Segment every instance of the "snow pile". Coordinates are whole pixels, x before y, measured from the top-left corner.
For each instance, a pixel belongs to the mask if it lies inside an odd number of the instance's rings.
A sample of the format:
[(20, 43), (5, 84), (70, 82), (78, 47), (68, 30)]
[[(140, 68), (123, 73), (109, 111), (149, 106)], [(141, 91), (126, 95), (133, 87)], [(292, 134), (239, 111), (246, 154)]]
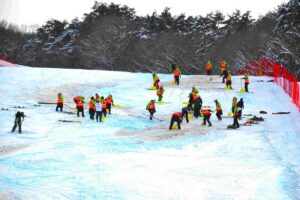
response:
[[(154, 120), (150, 121), (146, 115), (145, 106), (150, 99), (156, 98), (155, 91), (145, 90), (153, 83), (151, 74), (117, 72), (35, 68), (0, 68), (0, 92), (2, 96), (1, 107), (10, 110), (1, 110), (0, 133), (0, 198), (31, 199), (295, 199), (299, 198), (300, 162), (299, 113), (286, 94), (266, 77), (250, 77), (250, 90), (255, 93), (239, 93), (240, 85), (240, 77), (233, 77), (233, 91), (225, 91), (218, 77), (212, 81), (206, 76), (183, 76), (179, 86), (171, 85), (172, 75), (159, 75), (166, 91), (164, 97), (165, 104), (157, 106), (156, 117), (163, 121)], [(255, 126), (243, 126), (238, 130), (226, 130), (226, 125), (232, 123), (232, 119), (225, 118), (220, 123), (213, 114), (211, 118), (213, 127), (201, 126), (202, 118), (191, 120), (190, 124), (182, 123), (182, 130), (168, 131), (169, 121), (173, 112), (180, 111), (182, 102), (186, 101), (193, 85), (198, 88), (205, 105), (214, 107), (214, 99), (220, 99), (225, 116), (231, 108), (231, 101), (234, 96), (245, 99), (245, 114), (258, 114), (260, 110), (265, 110), (269, 113), (263, 116), (268, 120)], [(78, 120), (77, 116), (54, 112), (55, 105), (35, 106), (38, 101), (56, 102), (56, 94), (61, 91), (65, 97), (65, 111), (73, 111), (69, 107), (75, 107), (72, 98), (76, 95), (84, 95), (88, 99), (97, 92), (104, 96), (112, 94), (116, 104), (121, 104), (121, 109), (113, 108), (112, 115), (108, 117), (105, 123), (97, 123), (88, 119), (87, 109), (85, 118), (78, 118), (82, 123), (59, 123), (58, 119)], [(16, 110), (23, 110), (27, 116), (23, 125), (24, 134), (9, 134)], [(272, 115), (271, 112), (290, 111), (290, 115)], [(17, 105), (25, 108), (15, 108)]]

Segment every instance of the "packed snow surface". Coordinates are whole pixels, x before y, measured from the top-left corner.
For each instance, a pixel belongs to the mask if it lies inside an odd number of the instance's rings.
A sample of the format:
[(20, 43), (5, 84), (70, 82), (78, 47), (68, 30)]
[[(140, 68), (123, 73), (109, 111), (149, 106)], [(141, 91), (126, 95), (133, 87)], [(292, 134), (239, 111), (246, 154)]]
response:
[[(159, 75), (165, 88), (164, 100), (167, 104), (157, 105), (156, 117), (162, 120), (149, 120), (145, 106), (150, 99), (157, 99), (155, 91), (147, 90), (152, 84), (152, 74), (98, 71), (55, 69), (22, 67), (14, 68), (0, 68), (1, 117), (0, 127), (0, 199), (169, 199), (219, 199), (223, 200), (236, 199), (240, 200), (259, 199), (300, 199), (300, 133), (299, 112), (280, 87), (271, 82), (269, 77), (250, 77), (250, 90), (255, 93), (240, 93), (241, 83), (240, 77), (233, 77), (233, 91), (226, 91), (218, 76), (214, 76), (212, 82), (208, 76), (182, 76), (180, 86), (171, 85), (172, 75)], [(169, 121), (173, 112), (180, 111), (193, 85), (198, 88), (205, 105), (214, 109), (214, 99), (220, 99), (225, 117), (230, 110), (233, 97), (243, 98), (245, 103), (244, 114), (251, 114), (266, 117), (265, 121), (253, 126), (243, 126), (237, 130), (229, 130), (225, 127), (233, 122), (232, 118), (224, 118), (220, 123), (214, 113), (211, 118), (213, 127), (201, 126), (202, 118), (194, 119), (188, 124), (184, 121), (181, 130), (168, 131)], [(87, 110), (89, 98), (97, 92), (102, 96), (113, 95), (116, 104), (120, 104), (122, 108), (113, 108), (112, 113), (104, 123), (97, 123), (89, 119)], [(75, 107), (72, 100), (75, 95), (82, 95), (86, 97), (85, 118), (78, 118), (74, 115), (55, 112), (55, 105), (37, 105), (39, 101), (56, 102), (56, 94), (61, 91), (66, 99), (65, 111), (71, 111)], [(26, 116), (23, 126), (23, 134), (10, 133), (14, 120), (14, 114), (19, 110), (25, 112)], [(57, 122), (61, 119), (68, 120), (80, 120), (82, 123), (67, 123)], [(272, 115), (271, 112), (290, 111), (290, 115)], [(268, 111), (268, 115), (259, 115), (260, 110)], [(241, 124), (248, 118), (243, 118)]]

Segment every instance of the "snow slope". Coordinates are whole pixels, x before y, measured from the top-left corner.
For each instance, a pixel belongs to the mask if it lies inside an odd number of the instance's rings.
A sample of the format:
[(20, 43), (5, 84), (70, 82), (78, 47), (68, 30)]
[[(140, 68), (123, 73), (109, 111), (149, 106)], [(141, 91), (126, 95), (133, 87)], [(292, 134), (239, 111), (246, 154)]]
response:
[[(251, 77), (250, 90), (255, 93), (243, 94), (235, 91), (225, 91), (218, 78), (210, 82), (208, 76), (183, 76), (181, 86), (170, 85), (171, 75), (159, 75), (166, 89), (164, 101), (171, 103), (157, 106), (156, 118), (163, 119), (150, 121), (143, 113), (147, 113), (145, 106), (150, 99), (156, 98), (155, 91), (145, 90), (153, 83), (151, 74), (99, 71), (55, 69), (19, 67), (20, 68), (0, 68), (0, 87), (1, 99), (0, 108), (6, 108), (10, 110), (1, 110), (0, 133), (0, 199), (198, 199), (298, 199), (300, 195), (300, 139), (299, 112), (281, 88), (270, 82), (268, 77)], [(213, 127), (200, 126), (202, 118), (192, 119), (190, 124), (182, 123), (182, 130), (168, 131), (169, 121), (173, 112), (180, 111), (183, 101), (187, 101), (187, 97), (193, 85), (199, 88), (204, 104), (214, 107), (213, 100), (217, 98), (222, 102), (224, 114), (230, 111), (232, 96), (245, 99), (245, 114), (257, 114), (261, 110), (268, 110), (267, 120), (259, 125), (242, 127), (238, 130), (226, 130), (226, 125), (232, 123), (232, 119), (224, 119), (221, 123), (212, 115)], [(54, 112), (55, 105), (35, 106), (38, 101), (56, 102), (57, 92), (62, 92), (69, 107), (74, 107), (72, 99), (75, 95), (83, 95), (87, 98), (97, 92), (105, 96), (112, 93), (116, 103), (123, 105), (120, 109), (113, 108), (112, 114), (105, 123), (97, 123), (81, 117), (82, 123), (60, 123), (57, 119), (77, 119), (77, 116)], [(17, 110), (24, 111), (27, 116), (23, 125), (24, 134), (9, 133), (13, 124), (14, 115)], [(240, 77), (233, 77), (234, 88), (240, 89)], [(270, 113), (279, 111), (290, 111), (291, 115), (271, 115)], [(65, 110), (73, 111), (66, 106)], [(15, 106), (25, 106), (20, 109)]]

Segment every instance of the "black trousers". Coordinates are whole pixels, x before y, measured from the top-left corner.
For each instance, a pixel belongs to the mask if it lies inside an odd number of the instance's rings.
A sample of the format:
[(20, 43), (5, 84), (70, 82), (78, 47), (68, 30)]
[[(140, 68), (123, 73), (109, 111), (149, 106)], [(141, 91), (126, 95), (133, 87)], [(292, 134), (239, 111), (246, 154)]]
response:
[(169, 129), (170, 131), (172, 129), (174, 122), (177, 122), (178, 129), (180, 130), (181, 129), (180, 125), (181, 121), (180, 123), (180, 118), (178, 117), (172, 116)]
[(89, 109), (90, 119), (93, 120), (95, 119), (95, 110)]
[[(105, 118), (107, 115), (107, 109), (105, 108), (106, 109), (102, 108), (102, 114)], [(101, 118), (102, 120), (102, 115)]]
[(178, 86), (179, 84), (179, 76), (174, 76), (175, 80), (175, 82)]
[(212, 125), (210, 121), (210, 116), (212, 115), (204, 115), (203, 120), (203, 125), (206, 125), (206, 122), (208, 122), (209, 126), (213, 126)]
[(240, 119), (241, 121), (242, 117), (242, 110), (239, 110), (238, 113), (238, 119)]
[(153, 118), (153, 116), (155, 112), (154, 110), (149, 110), (148, 108), (148, 110), (150, 114), (150, 120), (154, 119)]
[(216, 115), (218, 119), (218, 120), (222, 120), (222, 115), (223, 113), (221, 109), (220, 111), (218, 111), (217, 110)]
[(111, 104), (106, 104), (108, 111), (109, 111), (108, 114), (111, 114)]
[(98, 121), (102, 122), (102, 111), (96, 111), (96, 119), (97, 123)]
[(211, 75), (211, 70), (206, 70), (207, 75)]
[(228, 82), (226, 82), (226, 86), (230, 88), (231, 89), (232, 89), (232, 85), (231, 87), (232, 82), (230, 81)]
[(202, 109), (198, 108), (194, 108), (194, 117), (198, 118), (200, 115), (200, 110)]
[(223, 76), (222, 83), (225, 83), (225, 81), (227, 77)]
[(249, 83), (245, 83), (245, 92), (249, 92), (248, 89), (248, 87)]
[(189, 124), (188, 112), (188, 108), (184, 108), (186, 107), (182, 108), (182, 112), (183, 118), (185, 116), (187, 124), (188, 122)]
[(235, 128), (239, 128), (238, 117), (239, 116), (234, 116), (234, 120), (233, 127)]
[(12, 132), (14, 132), (18, 125), (18, 130), (20, 135), (22, 131), (21, 126), (22, 126), (22, 122), (21, 119), (17, 119), (19, 118), (15, 119), (15, 121), (14, 125), (12, 129)]
[(82, 117), (84, 117), (84, 108), (82, 107), (77, 107), (77, 115), (79, 118), (79, 113), (82, 113)]
[(57, 104), (56, 111), (59, 111), (59, 108), (61, 113), (63, 110), (63, 104)]

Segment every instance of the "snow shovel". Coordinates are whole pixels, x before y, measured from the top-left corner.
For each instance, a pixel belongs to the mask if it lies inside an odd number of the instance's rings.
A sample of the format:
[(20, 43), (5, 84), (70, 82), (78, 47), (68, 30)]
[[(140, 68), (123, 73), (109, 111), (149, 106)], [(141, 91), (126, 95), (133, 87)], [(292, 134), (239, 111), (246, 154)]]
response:
[(115, 104), (115, 106), (113, 107), (117, 108), (121, 108), (121, 105), (119, 104)]
[(154, 86), (151, 86), (150, 89), (151, 90), (155, 90), (158, 89)]

